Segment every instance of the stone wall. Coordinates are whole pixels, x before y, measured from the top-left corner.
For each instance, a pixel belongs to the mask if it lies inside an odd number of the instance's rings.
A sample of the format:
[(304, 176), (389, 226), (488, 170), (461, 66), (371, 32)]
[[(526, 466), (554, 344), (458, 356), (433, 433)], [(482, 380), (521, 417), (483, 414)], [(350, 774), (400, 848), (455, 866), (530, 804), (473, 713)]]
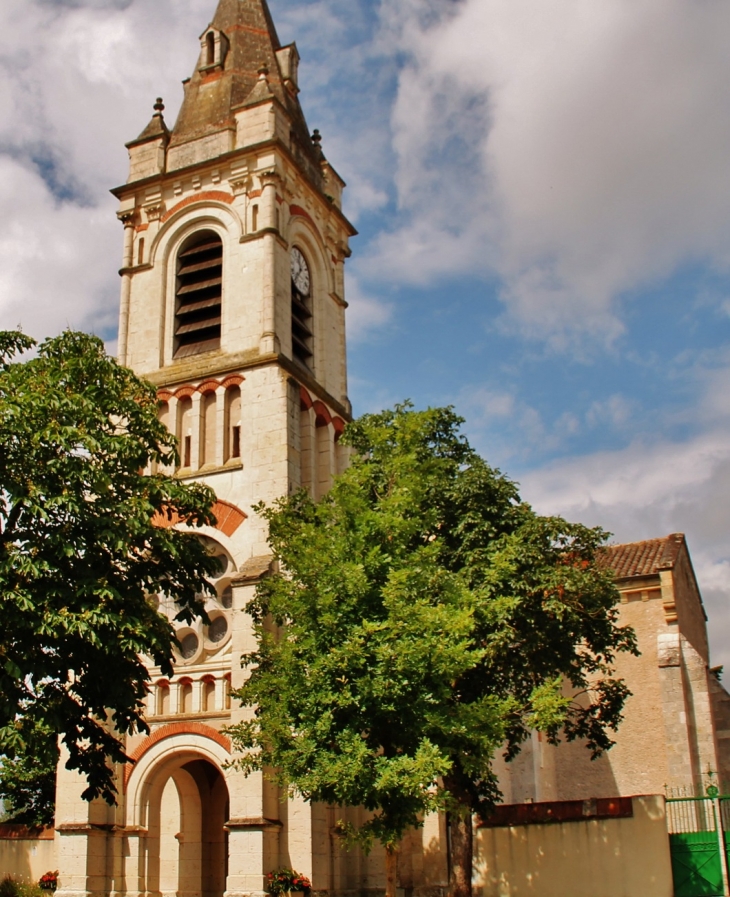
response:
[(53, 829), (29, 829), (23, 826), (11, 825), (0, 825), (0, 878), (10, 875), (17, 880), (36, 883), (45, 872), (57, 870), (56, 847)]
[(481, 892), (486, 897), (636, 897), (672, 897), (673, 887), (664, 798), (659, 796), (631, 797), (632, 815), (624, 818), (588, 818), (571, 821), (483, 827), (479, 830), (475, 847), (475, 895)]

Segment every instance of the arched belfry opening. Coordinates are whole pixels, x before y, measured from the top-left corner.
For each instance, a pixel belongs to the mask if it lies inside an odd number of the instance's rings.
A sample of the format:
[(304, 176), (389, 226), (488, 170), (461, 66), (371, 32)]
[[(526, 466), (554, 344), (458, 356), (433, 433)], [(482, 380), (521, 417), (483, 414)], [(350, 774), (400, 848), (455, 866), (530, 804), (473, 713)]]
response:
[(228, 790), (222, 773), (211, 761), (187, 752), (177, 753), (151, 771), (144, 801), (144, 814), (147, 824), (144, 892), (181, 897), (223, 897), (228, 871), (228, 837), (225, 827), (229, 812)]
[(223, 249), (221, 237), (213, 231), (205, 229), (195, 232), (183, 245), (177, 257), (177, 264), (174, 357), (179, 358), (220, 348), (221, 340)]

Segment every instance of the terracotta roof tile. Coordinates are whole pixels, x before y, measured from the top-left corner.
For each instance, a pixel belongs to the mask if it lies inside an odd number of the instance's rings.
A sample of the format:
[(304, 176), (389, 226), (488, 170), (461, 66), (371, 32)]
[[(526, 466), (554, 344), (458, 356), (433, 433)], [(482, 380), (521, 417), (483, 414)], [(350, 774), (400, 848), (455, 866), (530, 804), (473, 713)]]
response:
[(676, 562), (679, 552), (685, 541), (685, 536), (681, 534), (672, 534), (667, 537), (625, 544), (610, 546), (606, 549), (607, 561), (618, 579), (653, 575), (664, 569), (672, 569)]

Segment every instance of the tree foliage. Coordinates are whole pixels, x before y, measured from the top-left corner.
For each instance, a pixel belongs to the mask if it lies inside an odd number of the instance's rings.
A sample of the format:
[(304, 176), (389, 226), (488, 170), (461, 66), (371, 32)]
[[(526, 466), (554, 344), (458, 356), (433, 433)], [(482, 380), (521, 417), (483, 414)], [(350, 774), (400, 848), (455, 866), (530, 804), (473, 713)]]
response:
[(59, 753), (56, 733), (43, 725), (39, 725), (26, 717), (19, 721), (18, 730), (19, 738), (15, 740), (15, 753), (11, 756), (0, 757), (0, 799), (3, 805), (5, 817), (8, 822), (32, 826), (50, 826), (54, 823), (55, 807), (56, 776)]
[(461, 420), (449, 408), (417, 412), (406, 406), (362, 418), (347, 429), (344, 438), (354, 451), (353, 463), (318, 504), (302, 491), (263, 511), (270, 523), (270, 543), (283, 571), (261, 583), (251, 607), (259, 648), (244, 660), (251, 674), (236, 697), (255, 710), (251, 720), (232, 729), (246, 771), (275, 768), (274, 777), (312, 801), (365, 807), (374, 814), (356, 835), (362, 840), (376, 837), (391, 847), (430, 810), (439, 807), (450, 811), (455, 892), (469, 892), (471, 876), (471, 812), (487, 814), (500, 797), (491, 761), (503, 744), (513, 757), (534, 727), (551, 740), (583, 738), (594, 755), (608, 748), (628, 690), (610, 675), (616, 651), (635, 650), (632, 631), (617, 626), (616, 593), (611, 573), (600, 561), (606, 532), (538, 514), (520, 499), (515, 483), (487, 465), (460, 433)]
[(170, 675), (175, 634), (148, 596), (163, 592), (176, 599), (180, 620), (191, 620), (202, 612), (198, 595), (209, 589), (206, 579), (216, 564), (194, 533), (154, 525), (161, 515), (185, 520), (192, 528), (211, 523), (212, 492), (200, 485), (187, 486), (162, 473), (146, 476), (143, 472), (149, 464), (163, 468), (176, 462), (175, 440), (158, 420), (156, 390), (108, 357), (100, 339), (71, 331), (42, 343), (30, 360), (19, 359), (18, 354), (36, 345), (18, 332), (1, 332), (0, 347), (0, 754), (12, 757), (22, 752), (24, 718), (61, 735), (69, 755), (68, 767), (85, 774), (88, 784), (84, 797), (114, 799), (113, 777), (107, 762), (125, 760), (118, 735), (146, 729), (141, 715), (149, 678), (142, 656), (146, 655)]

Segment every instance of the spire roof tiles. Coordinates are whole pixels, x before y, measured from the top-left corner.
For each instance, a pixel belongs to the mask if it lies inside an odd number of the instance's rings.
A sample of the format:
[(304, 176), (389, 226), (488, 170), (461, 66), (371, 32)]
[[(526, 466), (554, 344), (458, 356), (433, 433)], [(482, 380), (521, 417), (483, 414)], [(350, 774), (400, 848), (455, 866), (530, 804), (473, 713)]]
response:
[[(277, 56), (281, 46), (266, 0), (220, 0), (210, 26), (225, 35), (226, 50), (222, 65), (197, 66), (192, 77), (186, 84), (184, 100), (171, 137), (172, 147), (234, 126), (234, 110), (259, 99), (275, 98), (292, 116), (294, 138), (306, 155), (314, 161), (314, 152), (306, 122), (295, 91), (285, 86)], [(268, 69), (267, 79), (268, 91), (264, 91), (259, 81), (262, 68)]]

